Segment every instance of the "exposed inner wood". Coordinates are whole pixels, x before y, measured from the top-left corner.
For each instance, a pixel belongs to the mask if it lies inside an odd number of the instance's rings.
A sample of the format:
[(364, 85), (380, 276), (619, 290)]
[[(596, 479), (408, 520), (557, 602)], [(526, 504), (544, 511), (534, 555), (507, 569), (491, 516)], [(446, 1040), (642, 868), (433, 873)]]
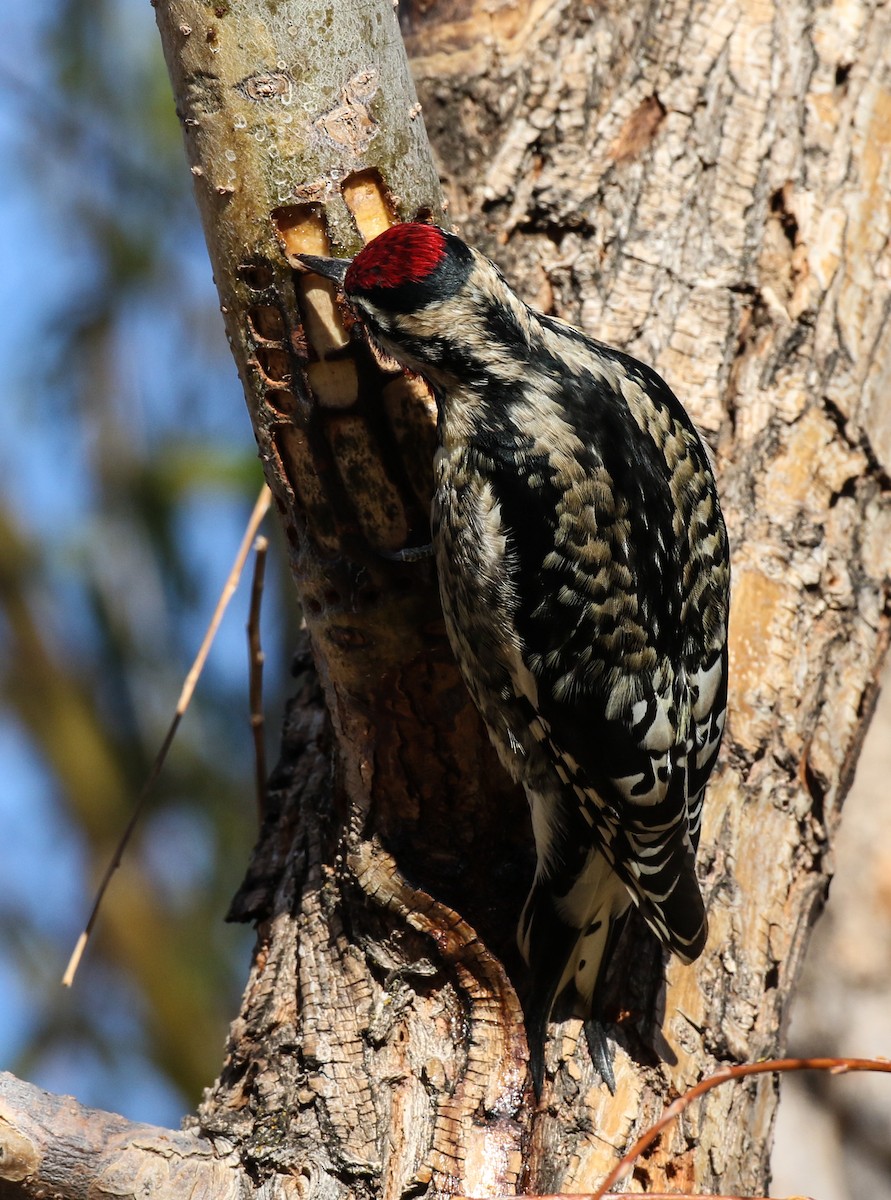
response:
[(395, 218), (391, 200), (378, 170), (373, 169), (349, 175), (344, 181), (341, 188), (344, 200), (354, 219), (358, 230), (364, 241), (368, 242), (394, 223)]

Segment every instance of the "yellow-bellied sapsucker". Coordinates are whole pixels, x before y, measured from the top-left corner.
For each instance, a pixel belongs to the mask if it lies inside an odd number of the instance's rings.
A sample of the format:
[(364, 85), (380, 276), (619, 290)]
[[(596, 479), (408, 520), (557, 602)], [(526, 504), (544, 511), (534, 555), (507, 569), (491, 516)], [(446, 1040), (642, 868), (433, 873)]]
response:
[(706, 941), (707, 921), (694, 863), (706, 783), (715, 763), (724, 726), (729, 575), (728, 544), (709, 458), (685, 409), (653, 369), (522, 303), (489, 259), (439, 227), (410, 223), (392, 227), (373, 240), (350, 262), (304, 256), (305, 266), (335, 278), (376, 344), (431, 385), (437, 402), (439, 443), (432, 517), (433, 542), (447, 632), (462, 673), (503, 764), (528, 793), (538, 868), (519, 923), (518, 939), (534, 983), (527, 1018), (533, 1079), (540, 1094), (547, 1023), (556, 998), (567, 992), (586, 1022), (594, 1062), (612, 1087), (612, 1067), (597, 1017), (598, 985), (631, 901), (663, 944), (686, 963), (698, 957)]

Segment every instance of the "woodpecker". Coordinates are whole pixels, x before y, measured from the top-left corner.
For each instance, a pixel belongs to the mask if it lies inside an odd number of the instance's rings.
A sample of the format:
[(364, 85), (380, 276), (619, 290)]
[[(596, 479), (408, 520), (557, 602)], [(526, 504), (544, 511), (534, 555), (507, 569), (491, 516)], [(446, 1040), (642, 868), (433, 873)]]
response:
[(336, 280), (373, 344), (429, 384), (437, 402), (438, 434), (431, 526), (447, 635), (467, 686), (505, 768), (527, 793), (538, 862), (519, 923), (518, 940), (532, 979), (526, 1008), (532, 1082), (541, 1095), (547, 1027), (556, 1001), (583, 1018), (592, 1057), (610, 1091), (616, 1086), (598, 1005), (606, 966), (631, 903), (666, 948), (687, 964), (703, 952), (708, 922), (694, 866), (705, 788), (718, 754), (725, 720), (730, 567), (727, 537), (708, 453), (681, 402), (652, 368), (521, 301), (492, 262), (453, 234), (431, 225), (407, 223), (389, 227), (350, 261), (301, 256), (304, 266)]

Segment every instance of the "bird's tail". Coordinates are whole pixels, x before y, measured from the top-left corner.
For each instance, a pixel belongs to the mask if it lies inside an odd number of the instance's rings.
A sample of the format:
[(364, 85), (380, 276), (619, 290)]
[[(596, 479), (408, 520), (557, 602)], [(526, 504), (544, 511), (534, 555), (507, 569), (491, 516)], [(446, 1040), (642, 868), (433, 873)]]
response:
[(556, 1001), (567, 992), (571, 1011), (586, 1020), (586, 1034), (594, 1063), (612, 1092), (614, 1085), (611, 1061), (599, 1016), (598, 1004), (606, 969), (630, 904), (629, 892), (597, 850), (593, 850), (582, 873), (567, 893), (556, 893), (553, 881), (539, 876), (533, 885), (520, 918), (518, 933), (519, 948), (530, 968), (531, 984), (525, 1007), (531, 1072), (536, 1093), (540, 1097), (544, 1072), (544, 1050), (548, 1024)]

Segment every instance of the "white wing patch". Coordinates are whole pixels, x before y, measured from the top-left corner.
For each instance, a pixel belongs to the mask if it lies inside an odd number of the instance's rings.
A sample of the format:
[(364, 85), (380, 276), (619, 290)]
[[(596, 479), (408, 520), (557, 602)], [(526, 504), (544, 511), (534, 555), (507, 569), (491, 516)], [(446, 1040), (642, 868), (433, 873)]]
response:
[(558, 819), (553, 798), (543, 794), (527, 792), (530, 808), (532, 826), (537, 857), (536, 880), (551, 875), (556, 864), (553, 860), (556, 831), (555, 827)]
[(628, 890), (599, 851), (595, 849), (590, 853), (582, 871), (567, 894), (555, 901), (555, 906), (561, 919), (581, 933), (569, 958), (557, 989), (558, 993), (573, 980), (576, 990), (589, 1009), (600, 972), (610, 930), (613, 924), (629, 907), (631, 899)]
[(714, 663), (710, 667), (697, 671), (690, 678), (690, 685), (692, 694), (695, 698), (692, 708), (694, 718), (697, 723), (706, 721), (714, 705), (723, 676), (723, 666), (720, 654), (716, 655)]

